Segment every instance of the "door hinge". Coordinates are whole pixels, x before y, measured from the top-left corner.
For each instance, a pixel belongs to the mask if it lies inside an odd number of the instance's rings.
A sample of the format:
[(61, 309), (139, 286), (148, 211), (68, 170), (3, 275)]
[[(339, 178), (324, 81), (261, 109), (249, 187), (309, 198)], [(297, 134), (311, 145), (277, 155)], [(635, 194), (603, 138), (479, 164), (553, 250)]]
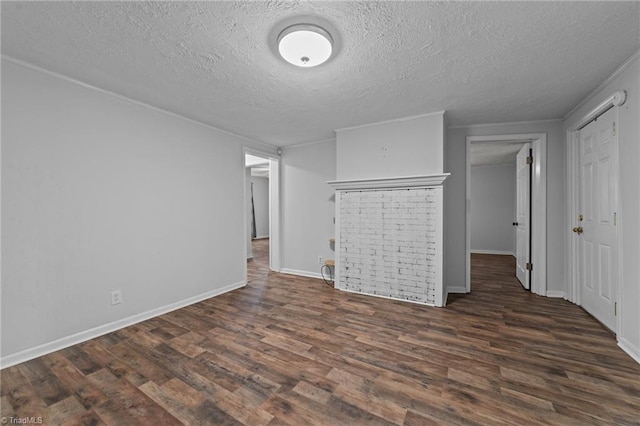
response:
[(528, 262), (526, 263), (526, 267), (525, 269), (529, 271), (532, 271), (533, 270), (533, 266), (532, 263)]
[(614, 212), (613, 219), (613, 225), (616, 226), (617, 226), (617, 212)]
[(617, 316), (617, 302), (614, 302), (614, 316)]
[(533, 162), (533, 158), (532, 156), (528, 156), (526, 159), (526, 164), (531, 165)]

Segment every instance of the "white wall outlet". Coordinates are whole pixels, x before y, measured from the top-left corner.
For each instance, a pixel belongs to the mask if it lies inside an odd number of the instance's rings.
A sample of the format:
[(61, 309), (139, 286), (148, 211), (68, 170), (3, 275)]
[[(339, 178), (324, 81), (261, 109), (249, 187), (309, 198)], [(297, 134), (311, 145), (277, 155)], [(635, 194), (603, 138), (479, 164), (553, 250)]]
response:
[(318, 264), (323, 264), (323, 258), (322, 256), (318, 256)]
[(122, 303), (122, 295), (121, 290), (116, 290), (111, 292), (111, 305), (116, 305)]

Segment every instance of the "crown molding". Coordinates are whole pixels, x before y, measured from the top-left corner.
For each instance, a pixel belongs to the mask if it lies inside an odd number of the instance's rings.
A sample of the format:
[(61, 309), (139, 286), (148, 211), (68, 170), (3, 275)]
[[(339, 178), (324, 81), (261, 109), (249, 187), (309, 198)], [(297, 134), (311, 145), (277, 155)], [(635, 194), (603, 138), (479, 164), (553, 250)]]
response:
[(450, 173), (443, 174), (425, 175), (387, 178), (371, 178), (365, 179), (343, 180), (327, 181), (326, 183), (333, 187), (337, 191), (358, 190), (400, 189), (420, 188), (441, 186)]
[(376, 122), (347, 127), (337, 129), (333, 130), (337, 133), (340, 132), (345, 131), (374, 126), (384, 124), (407, 121), (414, 119), (420, 118), (440, 115), (444, 116), (446, 111), (442, 110), (443, 111), (439, 111), (411, 116), (404, 117)]
[(528, 125), (532, 124), (553, 123), (561, 122), (564, 120), (561, 118), (554, 118), (556, 119), (533, 120), (512, 122), (490, 123), (471, 124), (465, 125), (457, 125), (449, 126), (448, 129), (455, 129), (474, 128), (493, 127), (497, 126), (514, 125)]
[(324, 139), (306, 142), (299, 143), (290, 145), (286, 145), (281, 147), (284, 151), (285, 150), (300, 148), (312, 145), (330, 142), (336, 142), (336, 138), (326, 138), (328, 139)]
[(575, 106), (563, 117), (563, 121), (567, 120), (575, 113), (587, 103), (591, 100), (601, 91), (610, 84), (633, 64), (640, 59), (640, 49), (633, 54), (626, 60), (606, 79), (598, 86), (585, 97), (582, 101)]
[(0, 56), (3, 60), (18, 66), (49, 76), (55, 77), (78, 86), (88, 89), (140, 106), (177, 118), (202, 126), (220, 133), (226, 134), (273, 150), (277, 149), (277, 146), (234, 133), (230, 131), (216, 127), (168, 110), (160, 108), (156, 106), (101, 88), (53, 71), (45, 69), (27, 62), (2, 54)]

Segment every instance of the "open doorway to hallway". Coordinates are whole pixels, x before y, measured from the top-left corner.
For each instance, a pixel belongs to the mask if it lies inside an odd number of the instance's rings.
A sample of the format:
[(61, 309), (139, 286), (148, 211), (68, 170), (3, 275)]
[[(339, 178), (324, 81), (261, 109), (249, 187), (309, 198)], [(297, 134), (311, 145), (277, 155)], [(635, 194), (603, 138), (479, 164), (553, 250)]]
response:
[(274, 257), (272, 241), (277, 239), (277, 234), (274, 239), (272, 233), (279, 231), (273, 227), (274, 217), (274, 210), (278, 205), (278, 192), (273, 190), (277, 185), (277, 160), (257, 154), (245, 152), (245, 199), (246, 233), (247, 283), (269, 274), (270, 270), (275, 270), (273, 264)]
[[(500, 264), (503, 270), (513, 264), (512, 273), (523, 288), (546, 296), (546, 237), (546, 202), (543, 206), (539, 201), (546, 199), (545, 157), (546, 147), (546, 134), (523, 134), (519, 135), (467, 136), (467, 225), (466, 229), (467, 263), (467, 292), (472, 291), (473, 267), (492, 259), (491, 264)], [(534, 273), (533, 268), (536, 263), (538, 268)]]
[[(502, 264), (503, 268), (512, 265), (511, 275), (517, 275), (518, 270), (526, 270), (526, 264), (529, 260), (530, 238), (528, 238), (529, 224), (528, 206), (530, 205), (529, 199), (528, 174), (521, 173), (518, 157), (521, 152), (529, 155), (529, 141), (497, 141), (471, 144), (471, 252), (472, 260), (471, 265), (472, 283), (475, 275), (474, 265), (495, 256), (494, 263)], [(529, 283), (527, 275), (517, 277), (524, 288), (528, 289)], [(520, 260), (516, 262), (516, 255), (520, 255)], [(522, 182), (526, 177), (528, 182)], [(528, 214), (523, 214), (526, 208)]]

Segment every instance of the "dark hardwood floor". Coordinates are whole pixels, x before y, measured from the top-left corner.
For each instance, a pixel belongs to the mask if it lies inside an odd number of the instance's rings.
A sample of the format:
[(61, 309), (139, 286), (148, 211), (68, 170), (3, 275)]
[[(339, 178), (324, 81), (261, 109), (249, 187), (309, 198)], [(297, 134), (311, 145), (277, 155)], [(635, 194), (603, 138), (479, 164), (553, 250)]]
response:
[(563, 300), (543, 298), (524, 291), (514, 277), (510, 259), (502, 256), (473, 255), (472, 294), (450, 296), (447, 308), (441, 309), (341, 292), (328, 287), (320, 280), (270, 273), (258, 255), (250, 264), (250, 281), (246, 287), (2, 371), (2, 416), (42, 417), (45, 424), (173, 425), (180, 424), (310, 425), (447, 424), (518, 425), (549, 424), (555, 425), (640, 424), (640, 366), (618, 348), (613, 337), (580, 308)]

